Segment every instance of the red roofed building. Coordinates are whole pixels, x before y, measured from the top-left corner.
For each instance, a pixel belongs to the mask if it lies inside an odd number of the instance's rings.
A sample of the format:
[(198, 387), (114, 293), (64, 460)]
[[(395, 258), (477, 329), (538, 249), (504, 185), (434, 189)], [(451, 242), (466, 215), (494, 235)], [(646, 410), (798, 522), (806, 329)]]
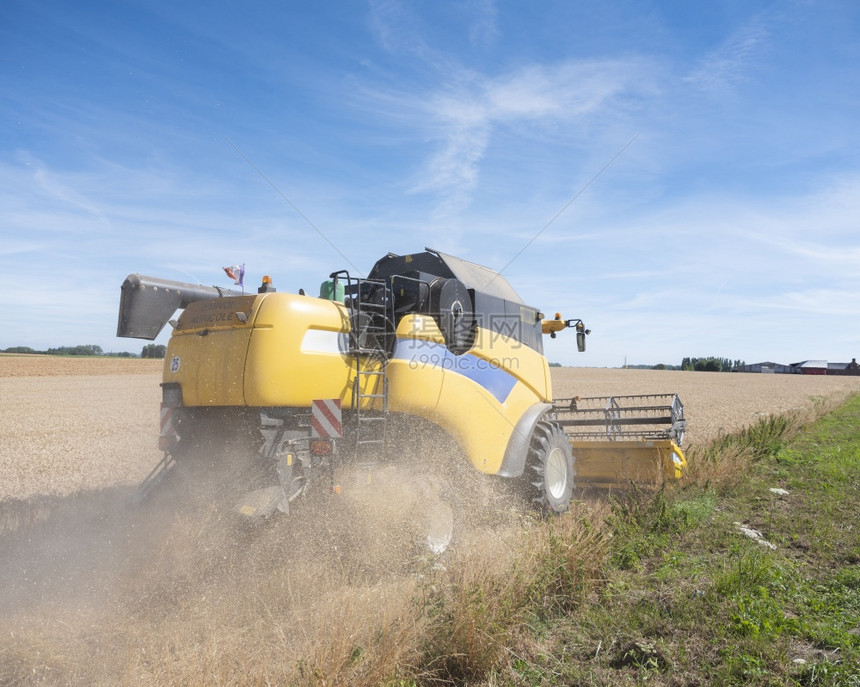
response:
[(851, 363), (829, 363), (824, 360), (812, 360), (804, 361), (792, 364), (791, 366), (803, 374), (824, 375), (853, 375), (860, 376), (860, 364), (857, 363), (856, 358), (852, 358)]

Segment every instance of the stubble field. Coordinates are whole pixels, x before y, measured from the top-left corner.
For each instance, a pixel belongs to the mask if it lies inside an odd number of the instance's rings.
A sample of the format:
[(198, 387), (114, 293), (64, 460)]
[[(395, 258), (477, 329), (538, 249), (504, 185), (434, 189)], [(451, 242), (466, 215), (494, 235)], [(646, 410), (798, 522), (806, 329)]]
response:
[[(398, 653), (421, 643), (405, 635), (422, 632), (413, 603), (433, 573), (402, 535), (404, 497), (396, 491), (375, 491), (372, 516), (367, 504), (330, 501), (328, 516), (319, 510), (290, 515), (291, 526), (270, 526), (250, 531), (235, 525), (229, 511), (203, 493), (169, 492), (142, 507), (129, 507), (128, 496), (162, 456), (156, 449), (161, 361), (0, 356), (0, 659), (0, 685), (320, 684), (319, 674), (351, 674), (331, 684), (378, 684), (383, 677), (364, 673), (358, 682), (343, 658), (371, 645), (390, 662), (411, 659)], [(676, 391), (684, 403), (688, 421), (687, 447), (743, 427), (764, 413), (779, 413), (860, 392), (860, 378), (733, 374), (578, 368), (552, 368), (556, 397)], [(521, 528), (518, 514), (506, 499), (476, 480), (469, 505), (488, 516), (463, 535), (455, 555), (481, 556), (492, 567), (511, 552), (507, 544)]]

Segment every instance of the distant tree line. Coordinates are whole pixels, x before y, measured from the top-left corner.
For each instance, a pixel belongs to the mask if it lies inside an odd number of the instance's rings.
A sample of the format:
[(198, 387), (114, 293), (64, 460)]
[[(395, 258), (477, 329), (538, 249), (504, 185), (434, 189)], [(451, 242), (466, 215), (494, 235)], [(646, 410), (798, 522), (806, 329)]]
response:
[(141, 358), (164, 358), (166, 353), (166, 346), (164, 345), (148, 344), (143, 347), (141, 354)]
[(713, 357), (696, 358), (692, 357), (686, 357), (682, 359), (681, 370), (728, 372), (739, 371), (746, 363), (741, 360), (732, 360), (727, 358)]
[(0, 349), (1, 353), (68, 356), (112, 357), (131, 358), (139, 357), (144, 358), (164, 358), (166, 353), (166, 345), (146, 344), (139, 355), (129, 352), (111, 352), (105, 353), (101, 347), (97, 345), (64, 346), (42, 350), (38, 350), (25, 346), (16, 346)]
[(49, 355), (59, 355), (66, 356), (70, 355), (79, 356), (103, 356), (104, 354), (103, 350), (100, 346), (94, 345), (79, 345), (77, 346), (65, 346), (54, 348), (50, 348), (45, 352)]
[[(80, 345), (76, 346), (64, 346), (42, 350), (38, 350), (25, 346), (18, 346), (6, 348), (1, 352), (16, 354), (39, 354), (43, 355), (78, 356), (102, 356), (106, 355), (101, 347), (97, 345)], [(109, 355), (122, 355), (110, 353)], [(133, 354), (126, 354), (130, 356)]]

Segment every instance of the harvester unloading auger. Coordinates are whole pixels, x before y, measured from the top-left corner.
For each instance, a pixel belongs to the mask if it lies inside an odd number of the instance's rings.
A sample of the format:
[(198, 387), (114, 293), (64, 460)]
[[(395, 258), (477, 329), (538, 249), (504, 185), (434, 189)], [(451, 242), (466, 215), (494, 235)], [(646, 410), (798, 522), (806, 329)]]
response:
[(322, 285), (319, 297), (277, 292), (266, 276), (256, 295), (130, 274), (122, 286), (117, 336), (154, 339), (168, 321), (173, 328), (163, 367), (161, 448), (165, 458), (140, 488), (143, 492), (194, 448), (216, 436), (244, 436), (271, 468), (272, 483), (250, 492), (236, 508), (251, 519), (289, 510), (289, 504), (340, 467), (383, 456), (390, 418), (420, 418), (445, 430), (456, 441), (468, 461), (479, 472), (518, 480), (538, 507), (557, 514), (568, 509), (575, 487), (620, 485), (631, 482), (654, 484), (679, 477), (686, 465), (681, 447), (685, 422), (677, 395), (553, 399), (550, 373), (541, 338), (573, 327), (580, 352), (589, 332), (580, 319), (546, 319), (538, 309), (525, 304), (503, 276), (492, 270), (429, 248), (411, 255), (386, 255), (375, 264), (366, 279), (335, 271)]

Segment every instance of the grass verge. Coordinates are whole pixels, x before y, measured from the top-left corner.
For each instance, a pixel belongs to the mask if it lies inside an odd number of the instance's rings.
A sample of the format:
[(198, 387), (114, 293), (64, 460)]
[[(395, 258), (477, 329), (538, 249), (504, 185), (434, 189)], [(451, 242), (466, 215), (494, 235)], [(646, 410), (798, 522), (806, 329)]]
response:
[[(810, 416), (766, 417), (740, 434), (728, 436), (690, 457), (696, 470), (687, 485), (652, 495), (634, 492), (615, 496), (607, 523), (611, 534), (600, 581), (584, 601), (552, 618), (539, 633), (529, 630), (530, 650), (483, 673), (484, 684), (533, 685), (860, 685), (860, 397), (856, 397), (812, 423)], [(730, 468), (739, 464), (740, 475)]]

